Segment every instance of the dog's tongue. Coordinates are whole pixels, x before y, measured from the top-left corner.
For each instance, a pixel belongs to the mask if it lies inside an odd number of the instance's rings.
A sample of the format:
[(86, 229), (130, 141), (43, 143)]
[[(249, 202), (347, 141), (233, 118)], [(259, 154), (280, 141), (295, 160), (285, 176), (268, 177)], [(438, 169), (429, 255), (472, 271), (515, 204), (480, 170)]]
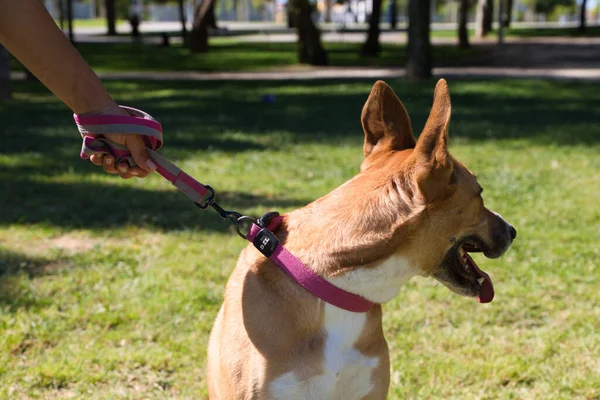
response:
[(488, 274), (481, 270), (470, 256), (468, 257), (471, 258), (471, 265), (474, 269), (479, 275), (479, 276), (484, 278), (483, 284), (481, 286), (480, 291), (478, 297), (478, 301), (481, 303), (488, 303), (492, 301), (495, 293), (492, 281)]
[(479, 293), (478, 300), (481, 303), (490, 303), (493, 299), (495, 294), (493, 284), (491, 279), (488, 274), (480, 269), (475, 265), (476, 270), (484, 280)]

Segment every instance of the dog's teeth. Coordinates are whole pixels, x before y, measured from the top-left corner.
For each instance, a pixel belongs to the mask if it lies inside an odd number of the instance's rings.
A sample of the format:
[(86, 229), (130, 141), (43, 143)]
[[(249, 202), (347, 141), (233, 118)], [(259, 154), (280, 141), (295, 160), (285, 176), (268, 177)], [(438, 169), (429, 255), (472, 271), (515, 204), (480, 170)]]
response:
[(481, 277), (477, 279), (478, 283), (481, 285), (483, 285), (483, 283), (485, 280), (485, 278), (483, 277)]

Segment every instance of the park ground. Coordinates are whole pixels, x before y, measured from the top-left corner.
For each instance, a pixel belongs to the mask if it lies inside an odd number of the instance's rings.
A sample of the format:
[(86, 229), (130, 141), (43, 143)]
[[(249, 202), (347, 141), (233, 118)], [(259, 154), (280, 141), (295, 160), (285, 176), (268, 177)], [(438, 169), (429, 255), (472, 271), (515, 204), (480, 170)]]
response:
[[(125, 182), (78, 158), (79, 140), (68, 109), (36, 82), (15, 81), (14, 101), (0, 104), (3, 143), (0, 154), (0, 399), (206, 398), (204, 363), (208, 334), (223, 297), (224, 286), (244, 242), (216, 214), (198, 209), (159, 176)], [(384, 306), (384, 327), (392, 359), (391, 399), (600, 399), (600, 307), (600, 210), (596, 201), (600, 195), (600, 94), (596, 83), (561, 80), (449, 78), (452, 99), (451, 152), (479, 176), (487, 206), (503, 214), (520, 233), (507, 255), (495, 261), (476, 256), (478, 262), (494, 279), (497, 297), (489, 306), (456, 295), (431, 279), (416, 278), (401, 288), (398, 297)], [(359, 123), (360, 112), (374, 79), (302, 81), (171, 81), (114, 79), (107, 82), (108, 91), (120, 102), (144, 109), (161, 121), (165, 130), (165, 147), (161, 152), (199, 180), (216, 188), (223, 207), (258, 216), (268, 210), (290, 211), (322, 196), (354, 175), (361, 161), (363, 134)], [(416, 133), (422, 128), (430, 107), (435, 80), (414, 83), (392, 78), (389, 82), (409, 110)], [(263, 95), (274, 94), (275, 102), (261, 102)]]

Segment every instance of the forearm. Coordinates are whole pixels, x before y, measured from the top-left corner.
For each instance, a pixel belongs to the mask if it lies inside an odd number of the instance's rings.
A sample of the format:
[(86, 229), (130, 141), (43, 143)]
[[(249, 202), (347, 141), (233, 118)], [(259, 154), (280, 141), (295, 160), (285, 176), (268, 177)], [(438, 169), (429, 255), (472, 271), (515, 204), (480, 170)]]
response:
[(115, 104), (96, 75), (55, 24), (40, 0), (0, 0), (0, 42), (47, 87), (75, 113), (81, 114), (114, 110)]

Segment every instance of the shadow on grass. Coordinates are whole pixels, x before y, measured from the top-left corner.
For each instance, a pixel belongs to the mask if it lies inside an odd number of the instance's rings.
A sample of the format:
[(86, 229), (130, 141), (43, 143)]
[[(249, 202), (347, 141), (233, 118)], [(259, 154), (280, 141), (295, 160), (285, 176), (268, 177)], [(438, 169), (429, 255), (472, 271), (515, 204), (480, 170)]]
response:
[[(194, 95), (184, 93), (193, 84), (177, 82), (167, 83), (176, 93), (168, 99), (185, 106), (155, 111), (156, 116), (168, 126), (179, 126), (186, 124), (192, 127), (189, 134), (197, 138), (223, 131), (243, 132), (244, 136), (258, 139), (262, 136), (284, 132), (291, 133), (290, 142), (351, 143), (359, 144), (362, 140), (360, 117), (362, 108), (374, 80), (346, 82), (345, 81), (267, 82), (198, 82), (203, 88), (217, 94), (209, 99), (195, 100)], [(468, 82), (458, 81), (450, 82), (453, 109), (451, 136), (476, 141), (480, 140), (521, 138), (565, 145), (596, 143), (600, 141), (600, 127), (595, 123), (600, 117), (600, 109), (592, 105), (600, 101), (600, 95), (592, 84), (577, 82), (555, 82), (539, 80), (508, 80)], [(413, 84), (391, 79), (390, 83), (407, 108), (417, 135), (423, 126), (431, 106), (434, 81)], [(266, 104), (260, 101), (261, 94), (275, 94), (275, 102)], [(153, 101), (140, 100), (140, 107), (153, 108)], [(199, 110), (198, 114), (190, 115), (190, 109)], [(303, 87), (297, 94), (294, 87)], [(276, 140), (270, 147), (278, 145)], [(152, 90), (153, 82), (147, 89)]]
[[(136, 187), (88, 183), (45, 183), (28, 180), (24, 179), (5, 179), (2, 185), (6, 198), (0, 214), (0, 223), (25, 225), (39, 223), (70, 229), (114, 230), (124, 226), (146, 227), (165, 231), (178, 230), (191, 230), (235, 233), (229, 221), (221, 220), (213, 209), (201, 210), (176, 190), (163, 191), (149, 190)], [(291, 200), (276, 197), (270, 198), (235, 192), (218, 192), (218, 201), (223, 207), (243, 213), (248, 210), (259, 208), (265, 212), (278, 208), (301, 207), (309, 201)]]
[(28, 256), (24, 254), (8, 250), (0, 246), (0, 307), (4, 304), (8, 305), (13, 310), (21, 308), (26, 308), (44, 306), (51, 304), (51, 300), (38, 295), (29, 288), (23, 281), (18, 279), (18, 276), (23, 274), (30, 278), (46, 275), (57, 265), (63, 265), (66, 260), (56, 259), (50, 259)]
[[(167, 47), (161, 47), (156, 44), (135, 45), (130, 43), (79, 43), (78, 49), (89, 64), (97, 71), (203, 71), (208, 72), (237, 71), (258, 71), (299, 65), (295, 43), (261, 42), (231, 42), (214, 42), (209, 52), (200, 54), (190, 54), (189, 50), (178, 44)], [(406, 65), (406, 53), (404, 45), (381, 43), (382, 50), (378, 57), (360, 57), (360, 50), (362, 43), (324, 43), (329, 59), (330, 66), (345, 67), (376, 66), (385, 67), (399, 67)], [(437, 66), (450, 65), (455, 62), (469, 60), (483, 51), (488, 52), (488, 48), (474, 46), (468, 50), (459, 50), (455, 45), (435, 45), (435, 58)], [(11, 62), (11, 70), (24, 70), (23, 66), (14, 58)]]
[[(355, 146), (360, 151), (363, 136), (360, 124), (360, 112), (374, 80), (357, 81), (253, 82), (181, 82), (131, 81), (106, 83), (112, 95), (149, 112), (164, 124), (166, 145), (162, 153), (178, 162), (182, 159), (200, 157), (198, 151), (240, 152), (284, 149), (293, 163), (293, 146), (297, 143), (322, 143), (335, 146), (342, 144)], [(16, 83), (17, 100), (0, 106), (0, 119), (3, 125), (1, 156), (8, 156), (15, 163), (5, 162), (1, 187), (0, 223), (11, 224), (47, 223), (67, 228), (117, 229), (125, 225), (148, 226), (165, 230), (195, 229), (213, 231), (224, 231), (231, 228), (211, 212), (201, 212), (176, 190), (166, 191), (147, 190), (137, 186), (95, 184), (92, 179), (84, 183), (42, 182), (39, 177), (48, 177), (74, 168), (92, 170), (92, 166), (78, 167), (79, 140), (69, 112), (36, 83)], [(453, 104), (451, 137), (472, 141), (523, 139), (566, 146), (600, 143), (600, 109), (592, 105), (600, 103), (600, 94), (593, 84), (521, 80), (484, 81), (450, 81)], [(416, 133), (420, 132), (431, 106), (434, 81), (412, 84), (401, 81), (390, 81), (408, 110)], [(311, 199), (265, 198), (236, 192), (221, 194), (222, 206), (242, 212), (257, 207), (273, 208), (302, 206)], [(261, 103), (261, 95), (275, 93), (274, 103)], [(90, 177), (103, 173), (95, 168)]]

